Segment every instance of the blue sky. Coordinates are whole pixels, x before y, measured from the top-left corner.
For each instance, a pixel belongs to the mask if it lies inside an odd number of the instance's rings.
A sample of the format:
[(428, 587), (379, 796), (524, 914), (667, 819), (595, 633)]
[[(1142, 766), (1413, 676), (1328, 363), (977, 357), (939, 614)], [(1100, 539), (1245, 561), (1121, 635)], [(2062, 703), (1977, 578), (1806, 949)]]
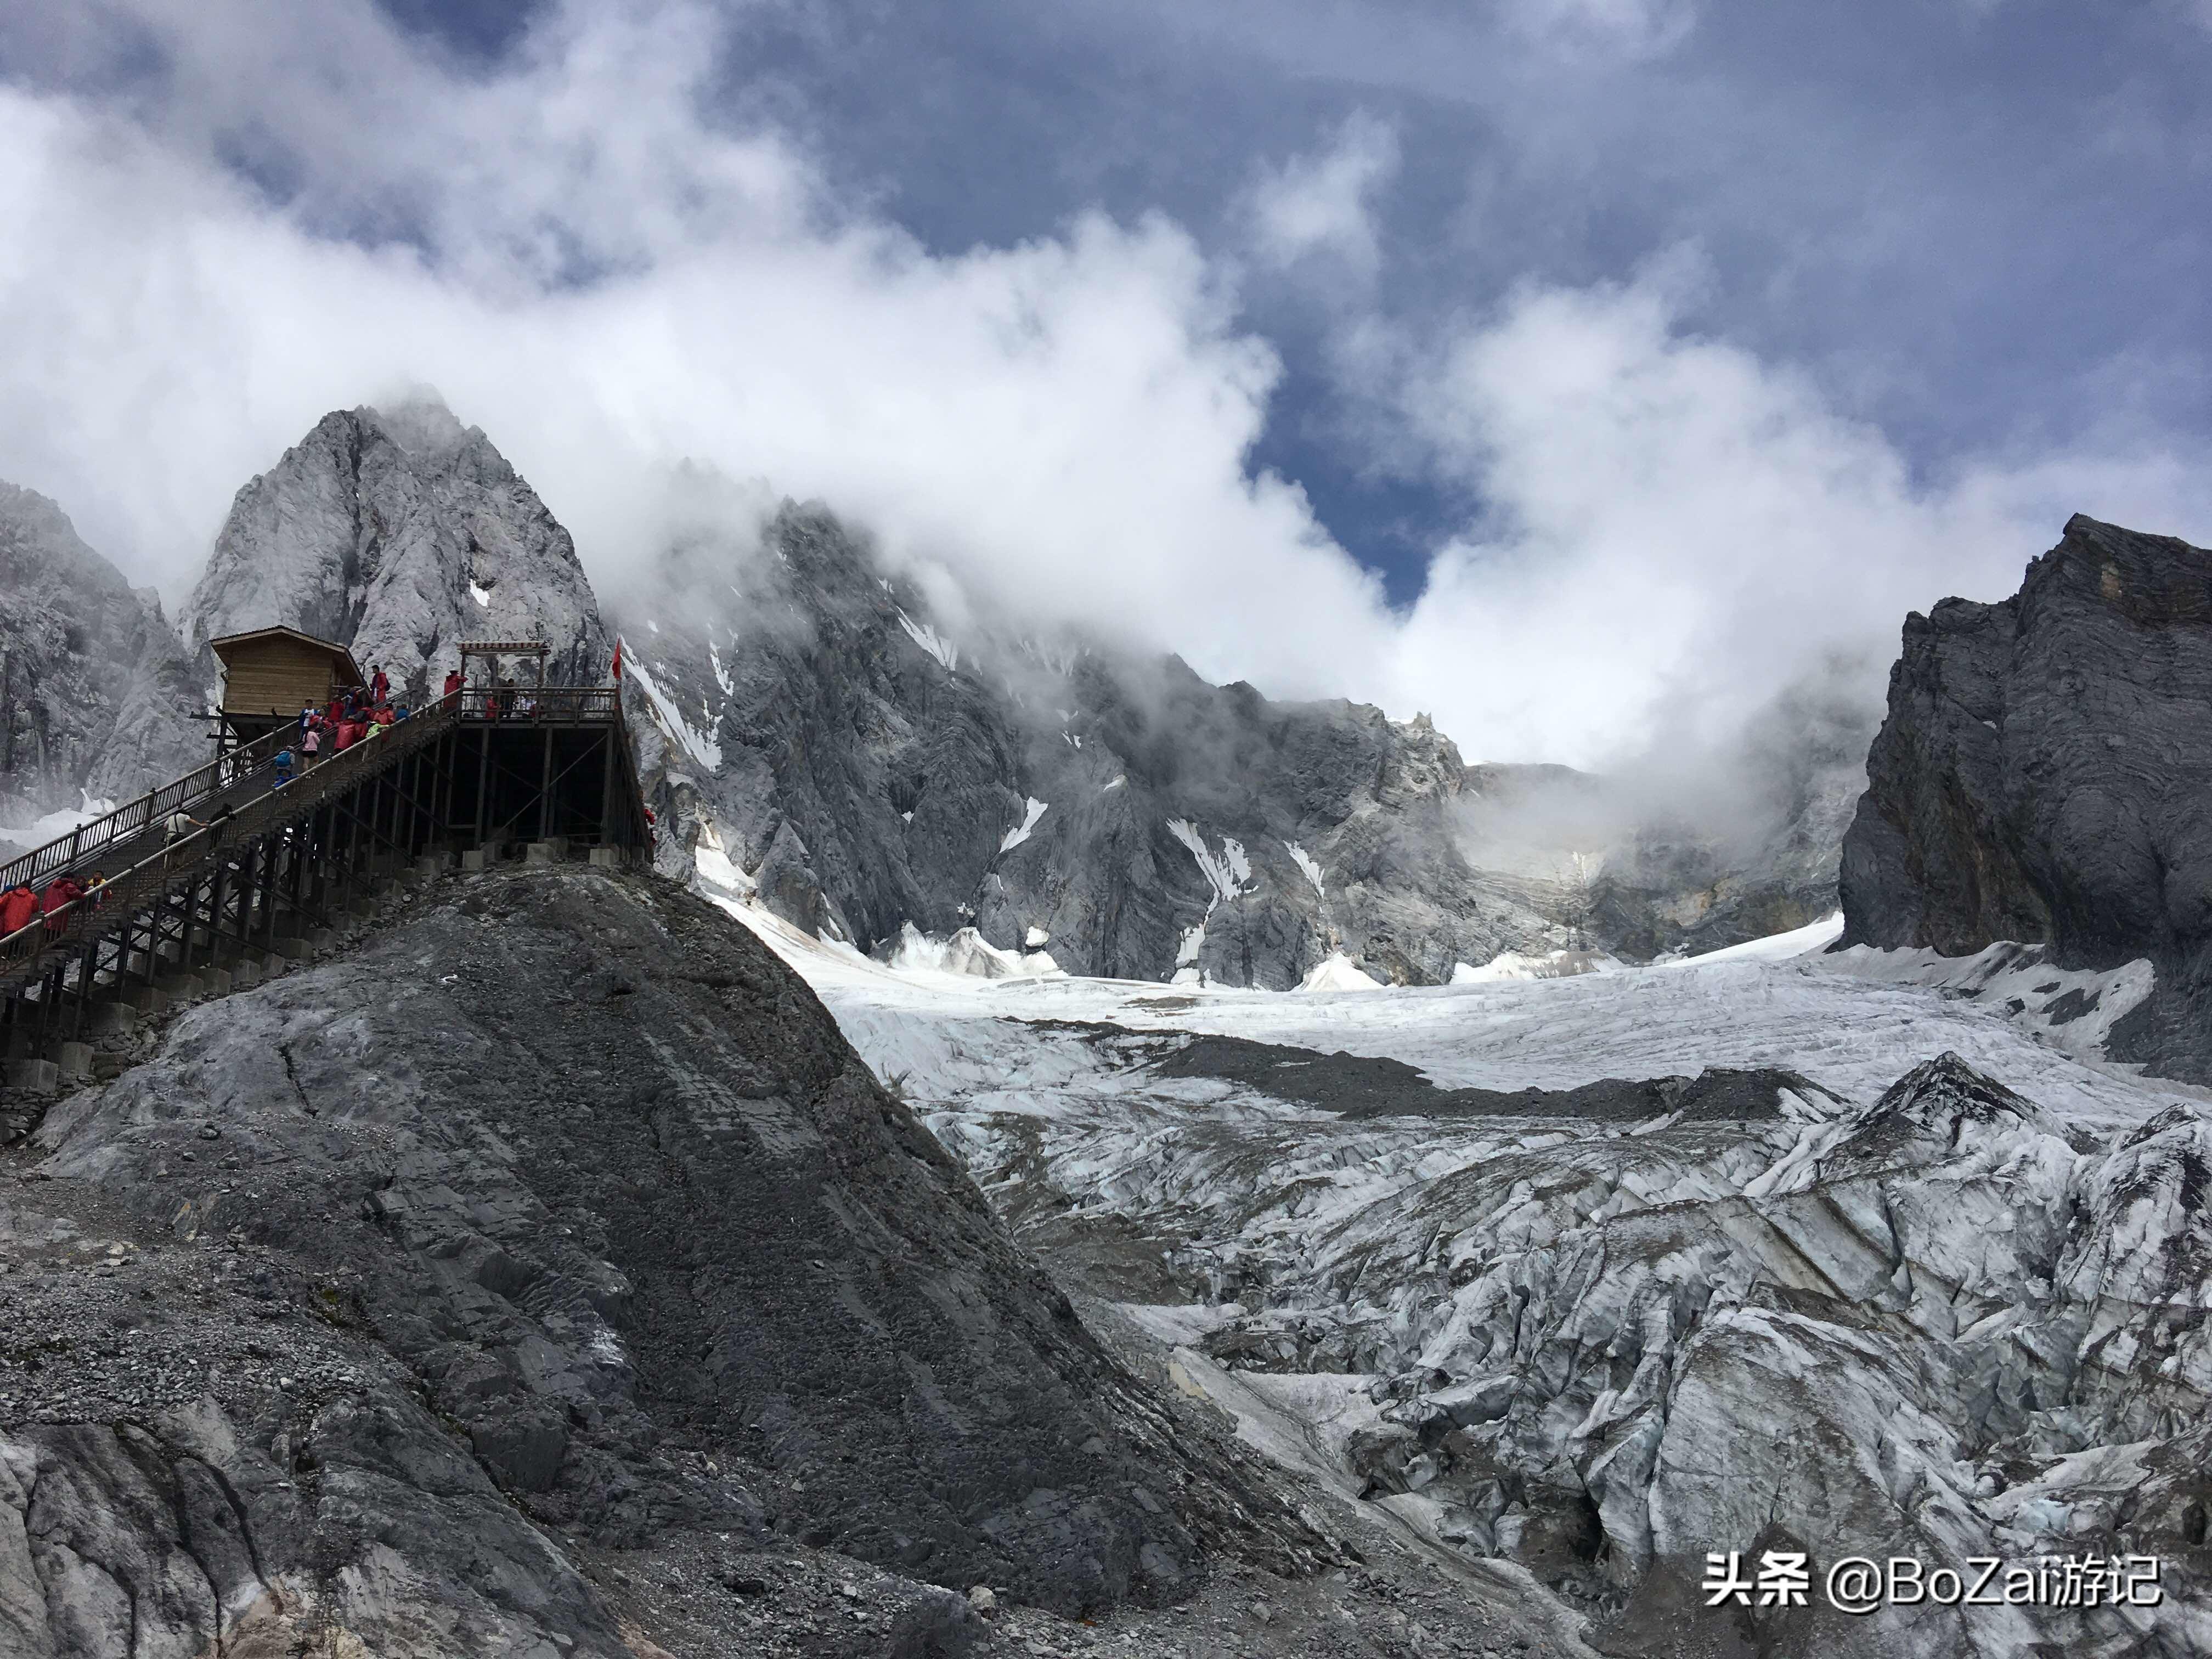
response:
[[(1399, 168), (1374, 203), (1382, 254), (1373, 303), (1416, 328), (1492, 304), (1515, 283), (1623, 279), (1653, 258), (1687, 250), (1701, 260), (1702, 284), (1679, 320), (1816, 373), (1843, 408), (1881, 423), (1919, 467), (2121, 420), (2201, 436), (2212, 419), (2203, 354), (2208, 329), (2212, 14), (2181, 3), (2061, 4), (2047, 0), (1899, 0), (1620, 8), (1547, 48), (1499, 27), (1500, 6), (1438, 4), (1010, 3), (947, 0), (929, 5), (756, 6), (744, 13), (717, 79), (726, 119), (775, 122), (798, 134), (841, 183), (943, 253), (1054, 234), (1078, 210), (1169, 214), (1211, 246), (1237, 252), (1239, 204), (1255, 179), (1361, 112), (1398, 133)], [(1251, 285), (1245, 315), (1284, 355), (1285, 376), (1252, 460), (1299, 480), (1343, 544), (1407, 599), (1466, 503), (1370, 450), (1332, 380), (1326, 304), (1289, 282)], [(514, 48), (532, 8), (389, 0), (393, 17), (482, 63)]]
[(0, 476), (53, 494), (111, 557), (173, 596), (190, 582), (233, 491), (330, 408), (433, 387), (509, 453), (570, 528), (602, 586), (650, 558), (679, 462), (726, 474), (733, 501), (817, 495), (867, 527), (957, 616), (978, 607), (1102, 629), (1286, 696), (1342, 692), (1435, 715), (1474, 755), (1608, 763), (1725, 739), (1782, 689), (1822, 677), (1875, 699), (1904, 613), (1952, 592), (2001, 598), (2072, 509), (2212, 541), (2205, 365), (2212, 0), (1875, 0), (1856, 6), (1713, 0), (1311, 0), (810, 4), (706, 0), (332, 0), (306, 9), (272, 0), (92, 0), (0, 11), (0, 214), (21, 233), (0, 253)]

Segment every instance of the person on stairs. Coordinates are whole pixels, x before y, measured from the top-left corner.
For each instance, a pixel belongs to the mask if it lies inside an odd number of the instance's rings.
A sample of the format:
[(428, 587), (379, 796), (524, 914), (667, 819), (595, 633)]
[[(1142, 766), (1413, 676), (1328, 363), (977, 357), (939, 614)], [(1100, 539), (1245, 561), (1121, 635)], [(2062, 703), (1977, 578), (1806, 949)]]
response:
[(368, 688), (369, 700), (373, 705), (381, 705), (388, 699), (390, 686), (389, 679), (380, 665), (373, 664)]
[(459, 668), (449, 672), (445, 680), (443, 696), (449, 706), (457, 701), (464, 685), (464, 678)]
[(73, 875), (63, 874), (48, 884), (40, 896), (41, 908), (46, 918), (46, 931), (50, 937), (59, 935), (68, 923), (64, 913), (82, 895), (83, 888)]
[(0, 939), (4, 939), (28, 926), (40, 912), (39, 897), (28, 883), (20, 883), (0, 896)]

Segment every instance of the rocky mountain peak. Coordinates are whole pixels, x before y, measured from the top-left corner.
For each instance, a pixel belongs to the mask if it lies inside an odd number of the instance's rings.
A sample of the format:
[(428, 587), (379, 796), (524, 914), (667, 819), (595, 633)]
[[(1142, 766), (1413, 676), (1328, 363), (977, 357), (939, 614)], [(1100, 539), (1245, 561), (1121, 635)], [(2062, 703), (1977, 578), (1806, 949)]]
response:
[(58, 504), (33, 491), (0, 482), (0, 809), (9, 823), (79, 805), (87, 796), (128, 799), (207, 757), (203, 699), (182, 647), (152, 589), (132, 589), (118, 569), (84, 543)]
[(556, 683), (592, 683), (604, 673), (610, 652), (594, 597), (568, 534), (480, 429), (465, 426), (440, 402), (416, 397), (392, 407), (335, 411), (239, 493), (183, 617), (189, 639), (205, 663), (210, 638), (278, 623), (349, 644), (364, 669), (380, 662), (396, 683), (419, 697), (457, 661), (458, 645), (469, 638), (543, 638), (554, 647), (547, 673)]
[(2107, 968), (2139, 957), (2160, 963), (2159, 990), (2114, 1030), (2115, 1055), (2172, 1066), (2180, 1075), (2212, 1075), (2212, 1040), (2201, 1017), (2207, 945), (2212, 945), (2212, 750), (2202, 736), (2212, 720), (2212, 551), (2075, 515), (2057, 545), (2030, 564), (2020, 593), (1994, 605), (1952, 599), (1907, 618), (1884, 724), (1869, 754), (1869, 783), (1844, 842), (1841, 877), (1846, 944), (1930, 947), (1948, 955), (1971, 954), (2000, 940), (2050, 944), (2057, 966)]

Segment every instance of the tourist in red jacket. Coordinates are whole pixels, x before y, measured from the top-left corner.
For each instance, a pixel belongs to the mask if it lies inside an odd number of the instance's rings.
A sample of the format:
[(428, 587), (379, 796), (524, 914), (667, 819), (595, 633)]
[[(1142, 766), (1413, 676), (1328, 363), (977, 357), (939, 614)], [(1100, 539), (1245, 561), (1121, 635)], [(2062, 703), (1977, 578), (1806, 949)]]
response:
[(9, 890), (0, 898), (0, 939), (4, 939), (26, 927), (39, 915), (40, 908), (37, 894), (27, 882)]
[(46, 916), (46, 930), (49, 935), (58, 935), (67, 924), (67, 918), (61, 913), (81, 896), (83, 890), (81, 884), (75, 877), (64, 874), (50, 882), (41, 895), (41, 908)]

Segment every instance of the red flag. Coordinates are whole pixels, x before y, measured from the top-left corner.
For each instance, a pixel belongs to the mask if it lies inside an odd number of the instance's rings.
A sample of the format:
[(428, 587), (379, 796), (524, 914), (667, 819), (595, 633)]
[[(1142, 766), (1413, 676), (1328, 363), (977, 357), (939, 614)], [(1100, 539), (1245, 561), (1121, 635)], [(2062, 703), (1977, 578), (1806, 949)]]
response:
[(622, 667), (622, 640), (618, 635), (612, 663), (612, 679), (618, 684), (621, 679)]

